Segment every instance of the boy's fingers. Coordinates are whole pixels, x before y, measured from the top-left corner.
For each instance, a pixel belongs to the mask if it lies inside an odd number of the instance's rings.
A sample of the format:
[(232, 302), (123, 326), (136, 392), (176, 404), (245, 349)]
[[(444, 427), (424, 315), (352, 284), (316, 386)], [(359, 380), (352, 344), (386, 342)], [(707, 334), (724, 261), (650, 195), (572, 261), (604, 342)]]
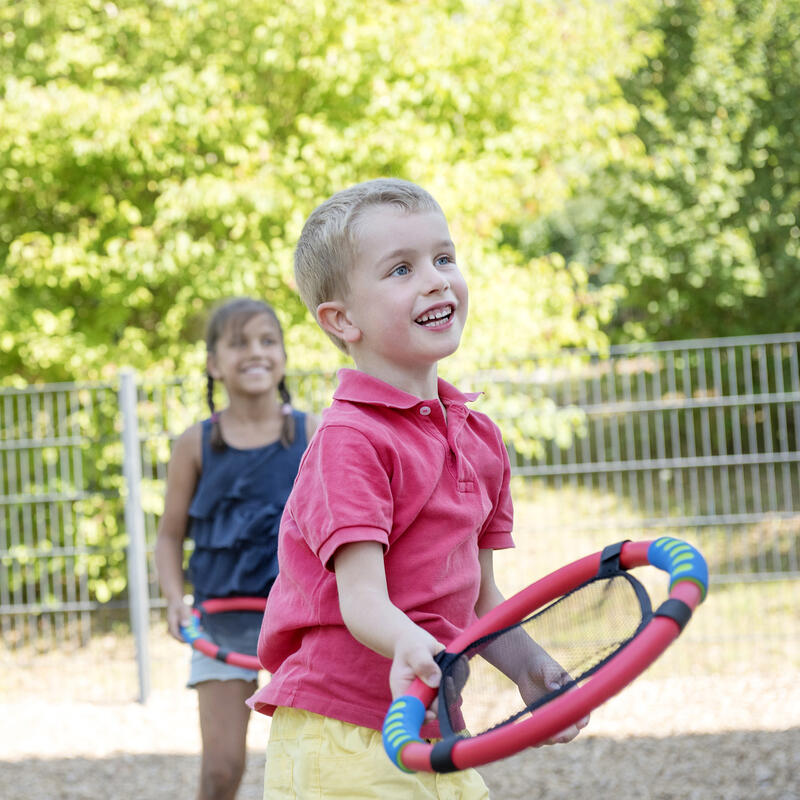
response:
[(544, 680), (545, 687), (550, 691), (554, 691), (570, 683), (571, 679), (570, 675), (559, 667), (557, 664), (553, 664), (549, 670), (545, 673)]
[(430, 664), (426, 664), (423, 669), (415, 670), (415, 674), (428, 686), (431, 688), (437, 688), (439, 685), (441, 676), (441, 672), (436, 664), (431, 662)]
[(570, 726), (570, 727), (556, 735), (543, 742), (544, 745), (549, 745), (566, 743), (575, 738), (578, 734), (578, 729), (574, 726)]
[[(441, 670), (433, 659), (433, 654), (430, 652), (419, 652), (411, 665), (415, 675), (427, 685), (431, 688), (438, 688), (441, 677)], [(438, 652), (442, 648), (440, 644), (434, 652)]]

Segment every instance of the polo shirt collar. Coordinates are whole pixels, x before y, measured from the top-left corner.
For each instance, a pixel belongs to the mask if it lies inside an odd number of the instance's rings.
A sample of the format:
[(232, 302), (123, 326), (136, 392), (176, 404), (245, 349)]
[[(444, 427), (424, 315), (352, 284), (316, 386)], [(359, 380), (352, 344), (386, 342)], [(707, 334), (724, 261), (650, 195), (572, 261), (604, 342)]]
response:
[[(424, 401), (379, 379), (355, 369), (343, 368), (337, 372), (338, 385), (333, 397), (338, 400), (403, 409), (413, 408)], [(475, 400), (480, 396), (481, 392), (463, 393), (441, 378), (438, 378), (438, 388), (439, 398), (445, 406), (456, 404), (462, 405)]]

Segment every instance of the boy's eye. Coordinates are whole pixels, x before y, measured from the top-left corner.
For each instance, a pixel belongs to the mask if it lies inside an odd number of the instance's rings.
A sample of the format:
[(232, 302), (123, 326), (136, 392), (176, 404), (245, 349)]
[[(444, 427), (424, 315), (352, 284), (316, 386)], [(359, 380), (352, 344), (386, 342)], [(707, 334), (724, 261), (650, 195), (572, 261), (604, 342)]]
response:
[(395, 275), (405, 275), (409, 273), (409, 269), (407, 265), (398, 265), (393, 269), (392, 274)]
[(437, 266), (447, 265), (454, 262), (454, 258), (449, 255), (441, 255), (434, 260)]

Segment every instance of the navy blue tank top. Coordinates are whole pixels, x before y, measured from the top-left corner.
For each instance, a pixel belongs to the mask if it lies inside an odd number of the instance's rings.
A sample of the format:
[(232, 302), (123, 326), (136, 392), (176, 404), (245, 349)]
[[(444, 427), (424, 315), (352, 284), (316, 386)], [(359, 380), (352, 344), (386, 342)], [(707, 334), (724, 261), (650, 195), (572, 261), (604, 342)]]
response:
[(307, 444), (305, 413), (293, 410), (295, 421), (295, 441), (286, 449), (277, 441), (263, 447), (241, 450), (228, 446), (223, 451), (214, 450), (210, 443), (212, 424), (210, 419), (202, 421), (202, 470), (189, 511), (189, 534), (196, 544), (189, 562), (189, 576), (194, 588), (195, 603), (214, 597), (245, 596), (266, 597), (278, 573), (277, 546), (279, 523)]

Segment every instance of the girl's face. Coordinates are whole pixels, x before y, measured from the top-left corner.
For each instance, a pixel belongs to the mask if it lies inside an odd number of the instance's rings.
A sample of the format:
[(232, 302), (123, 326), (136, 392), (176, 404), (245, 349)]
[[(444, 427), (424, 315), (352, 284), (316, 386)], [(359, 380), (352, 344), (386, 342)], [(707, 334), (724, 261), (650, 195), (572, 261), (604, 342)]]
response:
[(229, 395), (236, 394), (255, 395), (275, 391), (285, 374), (286, 358), (279, 324), (270, 314), (260, 313), (252, 316), (243, 323), (235, 318), (228, 321), (212, 352), (207, 356), (207, 369), (212, 378), (222, 381)]

